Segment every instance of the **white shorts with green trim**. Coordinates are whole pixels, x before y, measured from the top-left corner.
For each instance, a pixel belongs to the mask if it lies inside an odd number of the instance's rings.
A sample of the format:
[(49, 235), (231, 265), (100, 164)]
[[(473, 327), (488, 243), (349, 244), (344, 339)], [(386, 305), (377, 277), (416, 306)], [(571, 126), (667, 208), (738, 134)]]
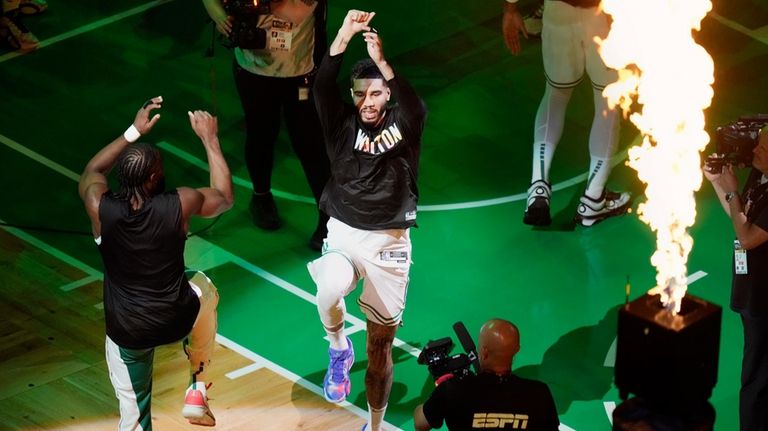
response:
[(607, 67), (599, 54), (595, 37), (606, 38), (610, 27), (608, 16), (597, 7), (589, 8), (574, 7), (562, 1), (547, 0), (544, 7), (542, 37), (542, 52), (545, 74), (550, 85), (557, 88), (573, 88), (580, 82), (586, 69), (594, 87), (600, 90), (610, 83), (616, 80), (617, 72)]
[[(354, 268), (355, 278), (353, 288), (359, 280), (363, 279), (363, 290), (357, 302), (369, 321), (387, 326), (395, 326), (400, 324), (405, 306), (411, 261), (411, 243), (408, 229), (396, 229), (372, 231), (361, 230), (350, 226), (332, 217), (328, 223), (328, 234), (323, 247), (323, 256), (307, 264), (313, 279), (318, 280), (321, 271), (339, 271), (338, 265), (348, 262)], [(338, 253), (346, 259), (322, 259), (332, 253)], [(355, 288), (343, 290), (345, 296)]]

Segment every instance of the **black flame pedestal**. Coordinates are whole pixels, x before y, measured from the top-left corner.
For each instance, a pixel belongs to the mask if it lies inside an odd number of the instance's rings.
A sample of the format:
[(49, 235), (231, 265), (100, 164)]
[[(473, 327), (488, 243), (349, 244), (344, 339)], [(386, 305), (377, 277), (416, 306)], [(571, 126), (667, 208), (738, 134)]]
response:
[[(675, 316), (663, 308), (658, 295), (652, 296), (647, 294), (623, 306), (619, 311), (615, 373), (615, 383), (624, 402), (614, 410), (614, 430), (712, 430), (714, 422), (714, 410), (708, 402), (717, 378), (722, 308), (689, 294), (683, 299), (680, 312)], [(629, 399), (629, 394), (633, 394), (635, 398)]]

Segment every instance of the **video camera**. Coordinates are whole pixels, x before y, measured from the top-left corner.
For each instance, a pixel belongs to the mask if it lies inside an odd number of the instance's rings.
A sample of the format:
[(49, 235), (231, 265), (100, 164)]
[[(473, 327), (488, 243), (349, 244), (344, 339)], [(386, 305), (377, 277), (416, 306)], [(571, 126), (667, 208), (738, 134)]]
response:
[(717, 173), (722, 172), (722, 167), (726, 165), (742, 166), (747, 166), (751, 165), (753, 157), (753, 150), (758, 144), (760, 130), (768, 124), (768, 114), (757, 114), (757, 115), (741, 117), (735, 122), (717, 128), (715, 137), (716, 149), (715, 153), (708, 156), (706, 160), (706, 165), (710, 168), (710, 172)]
[(460, 379), (474, 374), (470, 368), (473, 367), (476, 373), (479, 369), (479, 364), (475, 344), (462, 322), (457, 322), (452, 326), (466, 353), (462, 353), (450, 355), (453, 348), (454, 344), (449, 337), (442, 338), (434, 341), (430, 340), (423, 349), (418, 358), (417, 362), (422, 365), (427, 365), (429, 371), (434, 380), (438, 383), (447, 375)]
[(265, 30), (258, 27), (258, 22), (259, 16), (271, 13), (271, 0), (223, 0), (223, 6), (228, 16), (234, 17), (233, 27), (228, 40), (225, 44), (228, 48), (237, 47), (245, 49), (262, 49), (266, 47), (267, 41), (267, 35)]

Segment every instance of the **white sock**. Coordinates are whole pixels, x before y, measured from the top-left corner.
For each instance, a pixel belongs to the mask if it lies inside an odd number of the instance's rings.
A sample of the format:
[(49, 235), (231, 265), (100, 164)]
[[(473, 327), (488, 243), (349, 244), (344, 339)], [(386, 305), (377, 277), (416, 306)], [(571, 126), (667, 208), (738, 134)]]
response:
[(587, 183), (585, 194), (595, 200), (599, 200), (604, 190), (610, 171), (610, 159), (605, 158), (591, 157), (590, 165), (590, 169), (588, 174)]
[(349, 343), (347, 342), (347, 338), (344, 334), (344, 328), (336, 332), (331, 332), (326, 327), (326, 332), (328, 336), (330, 343), (330, 348), (338, 351), (343, 350), (347, 350), (349, 347)]
[(586, 194), (595, 200), (600, 199), (611, 170), (610, 159), (615, 153), (618, 145), (619, 121), (619, 114), (616, 109), (610, 110), (606, 100), (602, 95), (600, 90), (593, 87), (594, 115), (589, 140), (590, 162), (590, 169), (588, 175)]
[(566, 108), (573, 90), (555, 88), (547, 84), (535, 118), (532, 173), (531, 183), (539, 180), (543, 180), (549, 183), (549, 172), (553, 156), (562, 134)]
[(365, 431), (379, 431), (383, 429), (382, 426), (383, 420), (387, 406), (386, 405), (380, 409), (375, 409), (368, 403), (368, 410), (369, 414), (368, 425)]

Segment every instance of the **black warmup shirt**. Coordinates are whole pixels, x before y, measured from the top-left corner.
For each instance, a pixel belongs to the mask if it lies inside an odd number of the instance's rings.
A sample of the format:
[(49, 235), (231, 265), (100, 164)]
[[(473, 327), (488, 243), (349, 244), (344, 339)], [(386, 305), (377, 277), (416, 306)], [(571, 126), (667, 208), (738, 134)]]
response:
[(553, 398), (547, 385), (538, 381), (520, 378), (513, 374), (503, 377), (488, 373), (482, 373), (476, 376), (469, 376), (459, 380), (451, 379), (440, 384), (423, 406), (424, 415), (432, 428), (440, 428), (444, 421), (450, 431), (460, 431), (484, 428), (536, 431), (558, 431), (559, 421)]
[[(731, 302), (731, 308), (735, 311), (751, 317), (758, 317), (768, 315), (768, 241), (746, 252), (747, 256), (747, 274), (736, 274), (734, 262)], [(748, 178), (741, 197), (746, 213), (748, 221), (768, 232), (768, 183), (760, 184), (762, 172), (754, 168)]]
[(336, 81), (343, 58), (343, 53), (335, 56), (325, 55), (315, 78), (314, 90), (315, 102), (322, 126), (331, 168), (331, 176), (322, 194), (320, 208), (329, 215), (353, 227), (364, 230), (403, 229), (415, 224), (418, 196), (417, 181), (421, 139), (426, 113), (425, 105), (405, 79), (397, 75), (387, 83), (398, 105), (387, 108), (383, 122), (378, 127), (371, 129), (360, 121), (357, 107), (342, 100)]
[(200, 304), (185, 275), (183, 254), (186, 237), (182, 224), (181, 205), (178, 193), (174, 190), (157, 195), (147, 201), (139, 211), (132, 211), (129, 203), (115, 199), (110, 192), (103, 194), (98, 211), (101, 223), (101, 241), (99, 248), (104, 265), (104, 305), (107, 335), (119, 346), (134, 349), (149, 348), (179, 340), (189, 333), (196, 318)]

